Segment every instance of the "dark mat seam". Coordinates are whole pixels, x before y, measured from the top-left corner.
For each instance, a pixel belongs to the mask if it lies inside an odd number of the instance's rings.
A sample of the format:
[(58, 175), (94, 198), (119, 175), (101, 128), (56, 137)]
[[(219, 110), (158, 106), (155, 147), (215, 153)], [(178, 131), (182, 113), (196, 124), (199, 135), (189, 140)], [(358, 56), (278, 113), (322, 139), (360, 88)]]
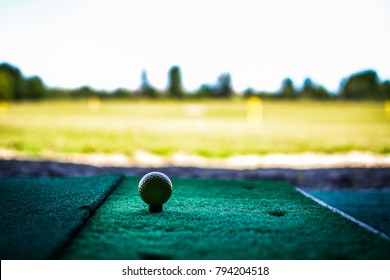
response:
[(121, 174), (121, 175), (117, 180), (117, 181), (113, 183), (114, 185), (103, 198), (97, 205), (94, 209), (91, 209), (88, 216), (83, 219), (81, 223), (77, 228), (72, 231), (68, 239), (58, 246), (58, 248), (54, 250), (50, 257), (48, 258), (51, 260), (56, 260), (61, 259), (61, 257), (65, 251), (68, 247), (78, 235), (84, 227), (89, 220), (103, 204), (107, 199), (113, 192), (121, 183), (124, 180), (125, 176)]

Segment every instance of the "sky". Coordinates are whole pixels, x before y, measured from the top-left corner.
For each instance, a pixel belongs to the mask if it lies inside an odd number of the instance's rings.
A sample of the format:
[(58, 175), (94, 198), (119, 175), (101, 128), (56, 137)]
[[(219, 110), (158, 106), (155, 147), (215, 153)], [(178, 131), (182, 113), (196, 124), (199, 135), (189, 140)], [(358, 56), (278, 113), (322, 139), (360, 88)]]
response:
[(221, 73), (230, 73), (234, 90), (240, 93), (249, 87), (255, 90), (274, 91), (279, 89), (283, 79), (290, 77), (298, 88), (307, 77), (333, 91), (337, 91), (341, 80), (353, 73), (368, 69), (375, 69), (382, 80), (390, 78), (390, 0), (330, 0), (320, 1), (310, 0), (150, 0), (94, 0), (0, 0), (0, 62), (7, 62), (19, 67), (25, 76), (39, 75), (49, 87), (77, 88), (86, 84), (96, 89), (113, 90), (119, 88), (138, 89), (141, 83), (141, 72), (146, 71), (150, 84), (163, 91), (167, 86), (169, 69), (175, 65), (180, 66), (184, 88), (189, 91), (195, 90), (203, 84), (215, 84)]

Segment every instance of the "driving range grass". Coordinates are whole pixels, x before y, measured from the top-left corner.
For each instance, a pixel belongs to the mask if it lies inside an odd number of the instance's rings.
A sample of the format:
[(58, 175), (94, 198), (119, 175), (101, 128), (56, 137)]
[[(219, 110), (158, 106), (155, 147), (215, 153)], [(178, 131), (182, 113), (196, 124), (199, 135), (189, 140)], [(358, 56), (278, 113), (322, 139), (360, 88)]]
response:
[(61, 258), (68, 259), (390, 259), (390, 242), (365, 229), (309, 199), (284, 182), (280, 181), (194, 179), (172, 178), (173, 192), (171, 199), (165, 204), (163, 213), (154, 214), (148, 213), (148, 205), (143, 202), (139, 196), (137, 188), (140, 177), (127, 177), (117, 187), (64, 252)]
[(224, 158), (232, 155), (317, 152), (322, 153), (341, 153), (353, 151), (372, 152), (387, 155), (390, 151), (390, 119), (386, 116), (383, 103), (363, 102), (263, 101), (263, 121), (257, 124), (247, 123), (247, 103), (243, 100), (197, 101), (102, 101), (99, 107), (91, 110), (86, 99), (77, 101), (54, 101), (13, 103), (8, 106), (7, 112), (0, 117), (0, 149), (20, 152), (33, 157), (42, 157), (48, 154), (85, 154), (96, 153), (133, 155), (139, 150), (163, 156), (171, 156), (177, 153), (193, 154), (211, 158)]

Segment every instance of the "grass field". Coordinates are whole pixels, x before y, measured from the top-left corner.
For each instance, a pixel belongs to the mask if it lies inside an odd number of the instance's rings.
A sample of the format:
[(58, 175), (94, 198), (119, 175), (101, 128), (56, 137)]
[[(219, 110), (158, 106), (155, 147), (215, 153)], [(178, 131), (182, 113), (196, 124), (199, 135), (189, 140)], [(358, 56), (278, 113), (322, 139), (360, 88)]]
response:
[(211, 158), (222, 158), (234, 155), (285, 153), (291, 154), (308, 152), (329, 153), (341, 153), (353, 151), (372, 152), (382, 154), (390, 154), (390, 119), (386, 115), (383, 103), (365, 102), (347, 103), (343, 102), (285, 101), (263, 101), (262, 122), (247, 122), (248, 105), (244, 100), (230, 101), (184, 101), (180, 102), (168, 101), (106, 101), (90, 104), (86, 99), (77, 101), (51, 101), (32, 103), (11, 103), (6, 111), (0, 115), (0, 149), (19, 152), (34, 157), (41, 157), (47, 154), (91, 153), (120, 154), (131, 156), (139, 150), (162, 156), (171, 156), (178, 153), (191, 154)]

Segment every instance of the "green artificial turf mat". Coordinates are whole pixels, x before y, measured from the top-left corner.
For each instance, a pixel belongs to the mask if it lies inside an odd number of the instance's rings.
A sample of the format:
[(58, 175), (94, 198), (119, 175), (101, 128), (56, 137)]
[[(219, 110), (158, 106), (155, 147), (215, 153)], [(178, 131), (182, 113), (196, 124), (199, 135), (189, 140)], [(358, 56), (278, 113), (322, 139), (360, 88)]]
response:
[(56, 258), (56, 254), (61, 250), (91, 215), (122, 177), (121, 175), (103, 175), (105, 176), (62, 178), (0, 178), (0, 259), (41, 259)]
[(124, 180), (89, 221), (61, 258), (68, 259), (390, 259), (390, 242), (381, 238), (302, 195), (286, 183), (278, 181), (185, 179), (173, 179), (173, 193), (171, 199), (165, 204), (163, 213), (149, 214), (147, 205), (139, 198), (137, 187), (140, 178), (131, 177)]
[(307, 192), (328, 204), (350, 215), (384, 233), (390, 236), (390, 190), (342, 190), (332, 191), (310, 190)]

